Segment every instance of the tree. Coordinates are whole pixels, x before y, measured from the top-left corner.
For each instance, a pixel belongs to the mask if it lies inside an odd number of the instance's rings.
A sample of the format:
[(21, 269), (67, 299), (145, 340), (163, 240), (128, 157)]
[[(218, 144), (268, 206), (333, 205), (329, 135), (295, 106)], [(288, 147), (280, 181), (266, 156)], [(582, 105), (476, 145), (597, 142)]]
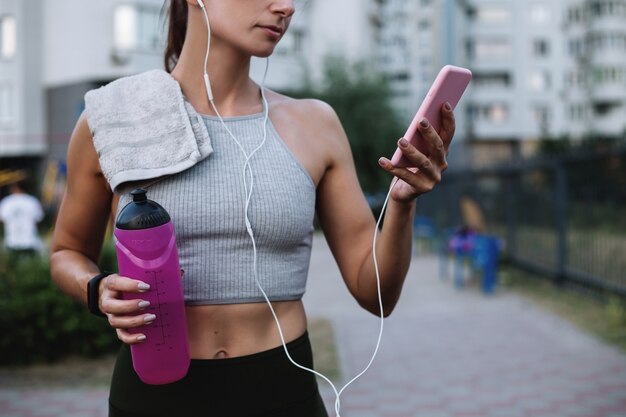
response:
[(329, 56), (325, 61), (323, 79), (319, 85), (313, 85), (312, 81), (307, 81), (304, 88), (286, 92), (289, 96), (316, 98), (326, 102), (334, 108), (346, 132), (351, 146), (360, 183), (366, 193), (373, 194), (383, 191), (389, 186), (390, 176), (380, 168), (377, 161), (382, 156), (390, 157), (395, 149), (397, 140), (403, 133), (399, 115), (391, 105), (392, 92), (384, 76), (372, 70), (363, 62), (350, 64), (343, 57)]

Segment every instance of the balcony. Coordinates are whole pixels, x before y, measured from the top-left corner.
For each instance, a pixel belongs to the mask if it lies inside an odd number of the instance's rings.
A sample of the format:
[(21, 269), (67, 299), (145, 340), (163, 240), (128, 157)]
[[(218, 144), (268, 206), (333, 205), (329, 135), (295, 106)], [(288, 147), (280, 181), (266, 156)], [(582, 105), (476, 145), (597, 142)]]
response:
[(594, 105), (594, 115), (591, 121), (591, 127), (592, 131), (598, 134), (608, 136), (622, 136), (626, 130), (626, 103), (622, 102), (621, 105)]
[(596, 83), (590, 91), (590, 97), (593, 102), (598, 103), (626, 103), (626, 79), (625, 81), (598, 84)]

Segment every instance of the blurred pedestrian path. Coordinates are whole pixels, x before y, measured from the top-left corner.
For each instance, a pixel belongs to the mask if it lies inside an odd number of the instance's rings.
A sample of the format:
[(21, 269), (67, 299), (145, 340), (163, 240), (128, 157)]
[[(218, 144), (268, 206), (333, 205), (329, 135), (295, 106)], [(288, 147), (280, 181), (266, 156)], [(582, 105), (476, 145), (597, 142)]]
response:
[[(626, 417), (626, 356), (574, 327), (566, 321), (539, 308), (531, 302), (512, 293), (499, 292), (487, 297), (477, 289), (456, 290), (451, 280), (439, 279), (438, 260), (434, 257), (414, 257), (397, 310), (385, 321), (385, 331), (379, 354), (369, 371), (342, 394), (342, 417)], [(310, 317), (329, 317), (334, 325), (345, 380), (357, 374), (367, 363), (375, 346), (379, 322), (377, 318), (366, 313), (352, 302), (330, 257), (323, 238), (317, 238), (314, 243), (310, 282), (305, 300)], [(333, 394), (324, 386), (324, 397), (332, 410)]]
[[(474, 289), (456, 290), (451, 282), (439, 280), (437, 259), (433, 257), (414, 258), (398, 308), (385, 322), (385, 331), (379, 354), (370, 371), (348, 388), (342, 396), (342, 417), (626, 417), (626, 356), (522, 298), (510, 293), (500, 292), (487, 296)], [(344, 382), (360, 371), (367, 363), (374, 348), (380, 320), (358, 307), (346, 290), (323, 237), (315, 235), (309, 285), (304, 300), (310, 318), (327, 318), (333, 323)], [(0, 417), (106, 417), (107, 389), (72, 390), (16, 389), (0, 386)], [(331, 416), (335, 397), (322, 380), (320, 385)]]

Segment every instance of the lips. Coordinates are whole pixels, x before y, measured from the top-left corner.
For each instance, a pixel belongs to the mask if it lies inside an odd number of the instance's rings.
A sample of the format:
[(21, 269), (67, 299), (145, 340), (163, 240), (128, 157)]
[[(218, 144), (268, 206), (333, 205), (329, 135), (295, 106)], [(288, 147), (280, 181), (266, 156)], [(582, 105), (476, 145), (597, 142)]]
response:
[(263, 30), (270, 35), (271, 35), (275, 37), (279, 37), (282, 35), (284, 31), (282, 27), (273, 25), (257, 25)]

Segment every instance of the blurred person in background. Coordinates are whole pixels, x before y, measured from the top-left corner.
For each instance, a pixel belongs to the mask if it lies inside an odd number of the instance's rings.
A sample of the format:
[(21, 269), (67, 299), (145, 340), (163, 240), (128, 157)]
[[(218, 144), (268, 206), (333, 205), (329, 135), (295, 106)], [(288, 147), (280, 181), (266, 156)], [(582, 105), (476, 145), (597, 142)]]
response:
[(0, 201), (0, 220), (4, 226), (4, 245), (10, 254), (14, 254), (18, 256), (27, 255), (35, 255), (43, 248), (37, 227), (37, 224), (43, 220), (44, 214), (42, 207), (38, 199), (26, 193), (23, 180), (9, 185), (9, 192), (11, 193)]

